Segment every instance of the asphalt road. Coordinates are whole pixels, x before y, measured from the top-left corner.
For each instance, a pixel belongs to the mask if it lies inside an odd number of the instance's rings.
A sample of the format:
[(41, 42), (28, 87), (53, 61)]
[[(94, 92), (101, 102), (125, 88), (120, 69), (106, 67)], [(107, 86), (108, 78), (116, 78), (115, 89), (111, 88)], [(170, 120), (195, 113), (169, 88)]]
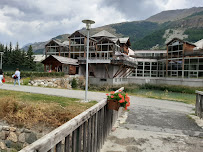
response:
[(194, 120), (190, 118), (189, 114), (194, 113), (194, 106), (182, 103), (170, 101), (136, 97), (132, 96), (131, 99), (131, 106), (129, 112), (124, 112), (117, 125), (116, 130), (112, 132), (105, 143), (101, 152), (203, 152), (203, 129), (196, 124)]

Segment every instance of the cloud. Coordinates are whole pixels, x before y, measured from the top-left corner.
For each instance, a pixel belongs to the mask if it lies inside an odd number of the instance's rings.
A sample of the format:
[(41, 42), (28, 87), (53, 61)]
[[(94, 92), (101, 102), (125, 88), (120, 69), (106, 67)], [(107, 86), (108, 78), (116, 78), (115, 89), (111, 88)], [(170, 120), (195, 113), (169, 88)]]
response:
[(11, 41), (14, 45), (18, 41), (21, 46), (27, 43), (33, 42), (44, 41), (48, 40), (60, 34), (68, 33), (71, 34), (76, 30), (80, 29), (85, 26), (81, 21), (84, 19), (90, 19), (95, 20), (96, 24), (92, 27), (104, 26), (102, 25), (127, 21), (140, 20), (145, 19), (152, 15), (164, 10), (173, 9), (179, 9), (187, 7), (202, 6), (203, 4), (202, 0), (144, 0), (56, 0), (0, 0), (0, 42), (5, 44)]

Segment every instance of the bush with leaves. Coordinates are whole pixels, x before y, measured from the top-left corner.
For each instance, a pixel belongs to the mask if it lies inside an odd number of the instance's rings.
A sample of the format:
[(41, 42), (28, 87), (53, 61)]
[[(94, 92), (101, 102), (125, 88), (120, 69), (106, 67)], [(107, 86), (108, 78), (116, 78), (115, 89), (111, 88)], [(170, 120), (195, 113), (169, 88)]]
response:
[(71, 87), (73, 88), (77, 88), (78, 86), (77, 80), (74, 78), (73, 79), (71, 82)]

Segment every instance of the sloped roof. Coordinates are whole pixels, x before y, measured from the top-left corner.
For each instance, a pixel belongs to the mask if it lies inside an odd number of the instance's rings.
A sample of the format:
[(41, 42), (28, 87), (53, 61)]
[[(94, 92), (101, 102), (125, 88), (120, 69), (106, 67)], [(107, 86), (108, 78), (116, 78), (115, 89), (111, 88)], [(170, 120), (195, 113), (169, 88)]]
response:
[(74, 36), (76, 34), (80, 34), (84, 36), (85, 37), (86, 37), (85, 33), (81, 31), (78, 30), (76, 31), (69, 36), (68, 38), (70, 38)]
[(69, 45), (69, 41), (65, 41), (61, 44), (66, 45), (68, 46)]
[(117, 38), (111, 38), (109, 39), (115, 43), (120, 39)]
[(131, 56), (129, 55), (134, 55), (136, 53), (130, 48), (128, 48), (129, 52), (128, 55)]
[(98, 43), (102, 41), (107, 40), (111, 42), (115, 43), (115, 41), (107, 37), (103, 37), (96, 42)]
[(203, 49), (203, 39), (200, 40), (195, 43), (194, 43), (198, 48)]
[(49, 58), (54, 58), (59, 62), (63, 64), (72, 65), (78, 65), (78, 60), (77, 59), (73, 59), (71, 58), (65, 57), (54, 55), (50, 55), (50, 56), (46, 58), (46, 59), (42, 61), (42, 63), (47, 62), (45, 61), (51, 59)]
[(126, 38), (119, 38), (120, 43), (125, 43), (123, 44), (127, 43), (128, 39), (129, 41), (129, 37), (124, 37)]
[(46, 43), (45, 46), (49, 44), (49, 43), (53, 41), (54, 42), (60, 46), (64, 46), (64, 47), (69, 45), (69, 41), (65, 41), (62, 43), (54, 39), (52, 39)]
[(34, 58), (34, 62), (40, 62), (45, 59), (45, 55), (32, 55)]
[(186, 43), (190, 45), (196, 46), (196, 45), (190, 42), (182, 40), (182, 39), (177, 38), (173, 38), (172, 40), (165, 44), (168, 45), (175, 40), (177, 40), (183, 43)]
[(76, 59), (69, 58), (55, 55), (51, 55), (60, 62), (64, 64), (78, 65), (78, 60)]
[(94, 38), (99, 37), (103, 37), (116, 38), (116, 36), (112, 34), (105, 30), (104, 30), (100, 32), (95, 34), (96, 35), (90, 36)]

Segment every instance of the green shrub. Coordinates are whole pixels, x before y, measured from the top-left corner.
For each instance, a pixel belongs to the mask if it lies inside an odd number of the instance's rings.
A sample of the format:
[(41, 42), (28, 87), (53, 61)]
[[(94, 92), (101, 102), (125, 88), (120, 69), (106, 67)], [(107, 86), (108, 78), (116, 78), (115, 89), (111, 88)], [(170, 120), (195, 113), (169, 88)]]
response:
[[(64, 72), (50, 72), (52, 73), (46, 72), (27, 72), (21, 71), (21, 78), (23, 78), (24, 76), (24, 78), (28, 77), (32, 78), (33, 77), (63, 77), (64, 76)], [(15, 72), (4, 72), (5, 75), (11, 77), (14, 73)]]
[(157, 90), (166, 91), (166, 90), (170, 92), (186, 93), (193, 94), (195, 93), (195, 90), (203, 91), (203, 87), (191, 87), (187, 86), (171, 85), (163, 85), (147, 84), (143, 84), (145, 85), (141, 85), (140, 88), (141, 89)]
[(71, 82), (72, 89), (73, 88), (77, 88), (78, 86), (77, 80), (74, 78), (73, 79)]
[(24, 85), (28, 85), (29, 81), (30, 81), (30, 77), (26, 77), (28, 78), (23, 79), (23, 83)]

